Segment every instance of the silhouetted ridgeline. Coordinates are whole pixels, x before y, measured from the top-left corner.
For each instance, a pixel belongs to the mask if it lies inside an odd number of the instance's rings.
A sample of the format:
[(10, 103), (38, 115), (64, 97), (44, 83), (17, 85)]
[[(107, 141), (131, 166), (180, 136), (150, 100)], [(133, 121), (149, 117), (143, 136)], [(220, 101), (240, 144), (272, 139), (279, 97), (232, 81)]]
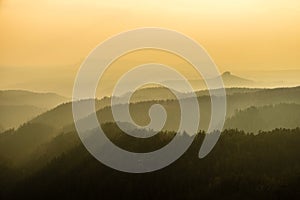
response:
[[(227, 89), (227, 119), (232, 118), (239, 113), (236, 111), (242, 111), (254, 106), (258, 109), (263, 106), (282, 104), (300, 104), (300, 87), (293, 88), (260, 89), (249, 89), (235, 88)], [(167, 100), (156, 100), (137, 102), (130, 104), (130, 112), (133, 119), (140, 125), (148, 124), (150, 120), (148, 113), (150, 106), (158, 103), (165, 107), (168, 115), (164, 130), (177, 130), (180, 118), (180, 110), (178, 101), (173, 99)], [(46, 112), (32, 120), (31, 123), (39, 123), (48, 125), (56, 128), (57, 129), (71, 130), (73, 122), (72, 109), (71, 103), (66, 103), (58, 106), (50, 111)], [(199, 122), (200, 130), (206, 130), (207, 127), (210, 120), (210, 98), (204, 90), (198, 98), (201, 117), (201, 121)], [(101, 123), (105, 123), (114, 122), (111, 110), (111, 108), (107, 106), (110, 102), (109, 97), (101, 100), (96, 100), (96, 111)], [(286, 128), (294, 128), (296, 123), (291, 123), (287, 121), (294, 121), (294, 116), (299, 116), (298, 109), (290, 110), (294, 114), (286, 115), (284, 121), (277, 124), (271, 122), (269, 127), (262, 125), (256, 126), (262, 130), (269, 130), (280, 127), (279, 124)], [(240, 123), (235, 123), (231, 120), (228, 124), (228, 128), (237, 128), (252, 132), (257, 132), (256, 127), (249, 127), (245, 126), (246, 130), (238, 124)], [(263, 115), (260, 117), (266, 117), (258, 123), (269, 122), (268, 115)], [(277, 117), (276, 121), (283, 119), (280, 115), (272, 115), (273, 119)], [(251, 119), (247, 120), (243, 118), (243, 124), (247, 123), (252, 124)], [(277, 106), (269, 108), (275, 112), (280, 108)], [(142, 95), (149, 89), (142, 89)], [(158, 89), (157, 93), (162, 94), (163, 90)], [(150, 91), (154, 93), (152, 87)], [(189, 101), (188, 97), (185, 101)], [(121, 107), (125, 105), (117, 105)]]
[[(45, 102), (52, 106), (62, 102), (64, 98), (57, 97), (53, 94), (39, 94), (35, 94), (29, 98), (30, 95), (25, 92), (25, 99), (24, 104), (33, 98), (38, 98), (29, 105), (23, 105), (21, 101), (23, 92), (21, 90), (20, 94), (15, 92), (7, 97), (6, 92), (2, 92), (2, 98), (0, 94), (0, 126), (4, 131), (11, 127), (16, 127), (25, 122), (33, 118), (35, 118), (29, 122), (45, 124), (60, 129), (68, 128), (73, 125), (72, 109), (71, 102), (62, 104), (46, 112), (39, 114), (46, 109), (37, 107), (42, 105), (44, 96), (50, 99)], [(244, 110), (252, 106), (259, 107), (284, 103), (287, 104), (300, 104), (300, 87), (292, 88), (260, 89), (238, 88), (230, 88), (226, 89), (227, 93), (227, 119), (236, 114), (236, 110)], [(168, 90), (161, 88), (145, 88), (134, 93), (130, 107), (130, 111), (134, 119), (139, 125), (144, 125), (149, 122), (148, 111), (149, 107), (154, 104), (161, 103), (167, 109), (168, 117), (164, 130), (177, 130), (177, 126), (180, 118), (180, 111), (178, 101), (172, 98), (172, 94)], [(201, 115), (200, 129), (204, 131), (207, 127), (210, 119), (210, 98), (207, 91), (198, 91), (197, 93)], [(101, 123), (114, 122), (111, 111), (108, 105), (110, 105), (110, 98), (105, 98), (100, 100), (96, 100), (96, 109), (101, 119)], [(10, 99), (18, 94), (16, 98), (21, 100), (15, 100), (10, 102), (17, 105), (8, 105)], [(186, 96), (186, 101), (188, 101), (189, 94), (181, 94), (181, 96)], [(229, 126), (233, 128), (241, 128), (237, 126)], [(53, 95), (55, 97), (47, 97)], [(293, 127), (286, 126), (293, 129)]]
[[(68, 99), (59, 95), (52, 93), (38, 93), (29, 91), (17, 90), (0, 90), (0, 125), (4, 131), (10, 128), (16, 128), (20, 125), (30, 120), (40, 114), (68, 100)], [(1, 128), (0, 132), (2, 132)]]
[[(0, 178), (1, 194), (3, 199), (104, 199), (193, 199), (206, 198), (217, 199), (299, 199), (300, 169), (300, 128), (291, 130), (285, 129), (278, 129), (268, 132), (262, 132), (257, 135), (249, 134), (234, 130), (227, 130), (222, 133), (220, 139), (211, 153), (203, 159), (198, 159), (198, 153), (204, 134), (199, 134), (192, 145), (182, 157), (168, 167), (152, 173), (142, 174), (130, 174), (116, 171), (105, 166), (94, 159), (79, 142), (76, 133), (67, 133), (59, 135), (49, 142), (42, 145), (27, 163), (20, 166), (11, 167), (9, 160), (1, 163)], [(138, 151), (144, 151), (155, 148), (159, 148), (161, 144), (165, 144), (174, 137), (174, 133), (161, 133), (150, 140), (131, 140), (132, 138), (123, 135), (121, 131), (113, 124), (107, 124), (103, 127), (111, 140), (121, 146)]]

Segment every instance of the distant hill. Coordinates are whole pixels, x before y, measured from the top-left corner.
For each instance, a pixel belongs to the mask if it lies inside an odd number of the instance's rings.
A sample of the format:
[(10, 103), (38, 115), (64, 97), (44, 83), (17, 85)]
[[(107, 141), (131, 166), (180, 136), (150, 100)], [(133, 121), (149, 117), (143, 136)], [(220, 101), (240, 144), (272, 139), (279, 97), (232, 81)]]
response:
[(35, 106), (41, 108), (49, 109), (68, 100), (66, 97), (61, 96), (54, 93), (40, 93), (22, 90), (3, 90), (1, 91), (0, 92), (0, 105), (30, 105)]
[(13, 128), (18, 126), (30, 120), (39, 114), (45, 111), (45, 109), (29, 105), (0, 105), (0, 121), (3, 127), (2, 129)]
[(249, 87), (250, 86), (254, 86), (255, 82), (251, 80), (245, 79), (238, 76), (234, 75), (230, 72), (226, 71), (228, 72), (224, 72), (221, 76), (226, 87), (241, 87), (245, 86)]
[[(176, 97), (173, 92), (178, 93), (180, 92), (176, 91), (172, 91), (164, 87), (150, 87), (146, 88), (142, 88), (135, 91), (134, 92), (131, 97), (131, 102), (135, 103), (138, 102), (143, 101), (160, 100), (175, 99)], [(128, 97), (130, 93), (127, 93), (120, 97), (122, 98), (127, 97)], [(183, 96), (183, 95), (181, 92), (180, 94)]]
[[(257, 82), (247, 79), (234, 75), (230, 72), (227, 71), (222, 74), (221, 77), (223, 80), (224, 85), (226, 88), (235, 87), (239, 87), (237, 88), (244, 87), (252, 88), (258, 86), (259, 86)], [(205, 83), (204, 79), (200, 79), (196, 80), (189, 80), (189, 81), (193, 87), (197, 90), (203, 90), (207, 89), (206, 83)], [(178, 80), (168, 80), (164, 82), (166, 84), (170, 84), (172, 87), (177, 88), (179, 92), (184, 92), (184, 90), (181, 85), (184, 84), (182, 81)], [(213, 81), (217, 77), (213, 78), (208, 79), (208, 80)], [(219, 89), (217, 88), (210, 88), (213, 89)]]
[(68, 100), (68, 99), (59, 95), (52, 93), (39, 93), (27, 91), (19, 90), (8, 90), (4, 91), (0, 91), (0, 123), (2, 127), (2, 131), (11, 128), (15, 128), (24, 123), (30, 120), (36, 116), (64, 102)]
[[(188, 98), (192, 96), (192, 94), (191, 93), (187, 93), (176, 91), (171, 90), (164, 87), (148, 87), (146, 88), (142, 88), (135, 91), (134, 92), (131, 97), (130, 102), (133, 103), (137, 103), (141, 101), (165, 100), (169, 100), (176, 99), (175, 93), (176, 94), (182, 98)], [(232, 87), (228, 88), (225, 88), (226, 94), (230, 95), (238, 93), (247, 93), (256, 92), (264, 89), (258, 88), (249, 88)], [(195, 92), (198, 97), (204, 96), (208, 96), (210, 91), (206, 90), (199, 90)], [(120, 98), (128, 97), (131, 93), (132, 92), (122, 95)], [(108, 101), (111, 98), (107, 98)], [(218, 89), (213, 89), (216, 90), (220, 90)], [(109, 103), (109, 101), (106, 102)]]

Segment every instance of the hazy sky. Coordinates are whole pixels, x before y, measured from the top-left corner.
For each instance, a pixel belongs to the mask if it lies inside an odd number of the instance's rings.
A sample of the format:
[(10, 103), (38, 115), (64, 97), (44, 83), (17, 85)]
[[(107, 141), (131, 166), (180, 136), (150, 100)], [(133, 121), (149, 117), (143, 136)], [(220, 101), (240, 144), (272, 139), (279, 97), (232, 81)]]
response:
[[(90, 0), (0, 0), (0, 53), (1, 87), (13, 87), (13, 81), (21, 83), (35, 78), (35, 75), (26, 74), (26, 68), (31, 74), (34, 68), (40, 70), (37, 75), (42, 76), (44, 70), (46, 75), (53, 73), (68, 73), (70, 77), (74, 76), (79, 65), (86, 56), (98, 43), (119, 32), (145, 26), (163, 27), (179, 31), (197, 40), (209, 53), (222, 71), (273, 70), (300, 69), (300, 0), (294, 0), (194, 0), (190, 1), (184, 0), (158, 0), (144, 1), (138, 0), (130, 1), (112, 0), (108, 1)], [(21, 67), (24, 74), (19, 73)]]

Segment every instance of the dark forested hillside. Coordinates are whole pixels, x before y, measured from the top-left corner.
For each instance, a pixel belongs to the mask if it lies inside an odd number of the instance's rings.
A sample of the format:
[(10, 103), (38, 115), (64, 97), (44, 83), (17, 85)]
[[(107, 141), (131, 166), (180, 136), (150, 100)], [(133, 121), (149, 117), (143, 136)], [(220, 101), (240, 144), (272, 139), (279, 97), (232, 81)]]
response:
[[(298, 187), (300, 183), (300, 128), (291, 130), (279, 129), (268, 132), (262, 132), (257, 135), (248, 134), (233, 130), (228, 130), (223, 132), (219, 141), (211, 153), (203, 159), (198, 159), (198, 153), (204, 134), (199, 134), (189, 150), (179, 159), (168, 167), (152, 173), (140, 174), (130, 174), (116, 171), (101, 164), (90, 155), (80, 143), (74, 142), (72, 148), (65, 150), (48, 161), (49, 153), (57, 148), (62, 148), (66, 141), (70, 141), (70, 134), (59, 136), (46, 146), (45, 156), (40, 155), (27, 167), (22, 166), (22, 169), (12, 168), (6, 163), (2, 163), (0, 174), (1, 194), (4, 199), (18, 199), (22, 198), (41, 199), (126, 199), (197, 199), (201, 198), (220, 199), (298, 199), (300, 194)], [(114, 136), (110, 138), (126, 146), (134, 146), (135, 150), (145, 149), (145, 143), (141, 141), (134, 143), (129, 142), (127, 137), (119, 136)], [(163, 133), (151, 142), (147, 142), (151, 148), (167, 141), (172, 137), (171, 133)], [(113, 124), (106, 126), (107, 134), (118, 135), (116, 129)], [(37, 171), (31, 169), (40, 162), (46, 163)], [(72, 137), (76, 137), (75, 133)]]

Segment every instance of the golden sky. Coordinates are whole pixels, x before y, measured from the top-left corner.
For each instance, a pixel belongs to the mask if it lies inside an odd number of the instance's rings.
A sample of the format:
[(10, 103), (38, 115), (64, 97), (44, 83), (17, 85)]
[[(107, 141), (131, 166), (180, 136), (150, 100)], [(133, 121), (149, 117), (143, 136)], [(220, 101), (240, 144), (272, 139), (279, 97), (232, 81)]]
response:
[[(221, 71), (273, 70), (300, 69), (300, 0), (189, 0), (153, 0), (149, 1), (135, 0), (112, 0), (108, 1), (94, 0), (0, 0), (0, 72), (6, 73), (6, 79), (3, 74), (0, 78), (4, 80), (12, 78), (7, 76), (14, 72), (14, 68), (37, 68), (50, 70), (54, 73), (66, 68), (70, 69), (69, 73), (75, 73), (79, 65), (91, 50), (102, 41), (120, 32), (140, 27), (148, 26), (162, 27), (176, 30), (193, 38), (201, 44), (209, 53)], [(5, 87), (4, 82), (0, 86)], [(20, 77), (15, 74), (15, 78)]]

